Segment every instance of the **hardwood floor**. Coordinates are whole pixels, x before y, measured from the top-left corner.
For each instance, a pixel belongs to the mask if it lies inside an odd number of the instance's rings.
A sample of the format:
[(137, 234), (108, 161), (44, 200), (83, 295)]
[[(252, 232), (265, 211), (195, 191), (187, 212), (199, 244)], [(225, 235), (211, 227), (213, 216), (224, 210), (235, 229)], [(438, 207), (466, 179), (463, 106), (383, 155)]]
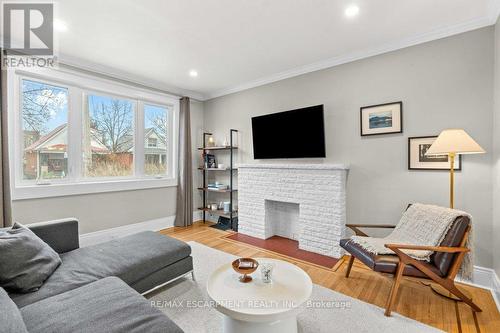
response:
[[(285, 260), (297, 265), (309, 274), (314, 283), (369, 303), (384, 307), (391, 287), (392, 278), (372, 271), (364, 267), (362, 263), (355, 261), (349, 278), (344, 277), (347, 262), (344, 258), (339, 261), (336, 266), (330, 269), (266, 250), (225, 238), (232, 231), (223, 231), (208, 227), (208, 224), (198, 223), (186, 228), (173, 227), (159, 232), (184, 241), (194, 241), (219, 250), (239, 256), (260, 257), (267, 257)], [(474, 314), (466, 304), (446, 299), (433, 293), (428, 287), (422, 285), (421, 280), (404, 278), (393, 311), (407, 317), (417, 320), (445, 331), (465, 333), (474, 332), (500, 332), (500, 315), (490, 291), (466, 285), (459, 285), (470, 294), (476, 303), (482, 308), (483, 312)]]

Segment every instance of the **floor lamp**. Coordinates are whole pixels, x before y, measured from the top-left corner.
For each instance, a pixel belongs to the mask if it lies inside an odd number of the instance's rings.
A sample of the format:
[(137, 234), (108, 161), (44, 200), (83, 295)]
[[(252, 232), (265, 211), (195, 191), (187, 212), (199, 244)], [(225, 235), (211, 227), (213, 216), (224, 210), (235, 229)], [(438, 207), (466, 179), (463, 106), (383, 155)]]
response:
[(428, 150), (425, 155), (448, 155), (450, 163), (450, 208), (454, 208), (454, 170), (455, 168), (454, 163), (456, 155), (467, 154), (474, 154), (485, 153), (484, 149), (477, 144), (463, 129), (448, 129), (441, 132), (440, 134)]
[[(463, 129), (448, 129), (441, 132), (440, 134), (428, 150), (425, 155), (447, 155), (450, 162), (450, 208), (454, 208), (454, 163), (456, 155), (467, 154), (474, 154), (485, 153), (484, 149), (477, 144)], [(458, 301), (460, 300), (439, 285), (431, 282), (428, 286), (435, 292), (445, 297)], [(465, 293), (469, 298), (470, 296), (466, 291)]]

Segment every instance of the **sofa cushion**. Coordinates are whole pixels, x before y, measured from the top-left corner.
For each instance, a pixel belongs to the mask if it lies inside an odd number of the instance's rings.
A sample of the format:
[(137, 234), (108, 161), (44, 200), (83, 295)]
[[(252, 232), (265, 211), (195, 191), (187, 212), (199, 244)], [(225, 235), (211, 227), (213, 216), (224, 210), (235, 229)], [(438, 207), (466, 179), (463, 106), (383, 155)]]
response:
[(13, 229), (0, 231), (0, 286), (9, 291), (20, 292), (29, 292), (34, 291), (41, 287), (44, 282), (57, 268), (61, 263), (61, 259), (57, 253), (30, 230), (16, 222), (12, 228)]
[(68, 291), (109, 276), (116, 276), (131, 285), (157, 271), (189, 256), (191, 252), (189, 245), (179, 240), (156, 233), (148, 231), (113, 240), (108, 242), (78, 249), (61, 255), (62, 264), (37, 292), (28, 294), (10, 294), (17, 306), (21, 307), (58, 294)]
[(183, 331), (159, 310), (151, 306), (150, 302), (117, 278), (109, 277), (87, 285), (40, 301), (22, 308), (21, 312), (27, 328), (30, 333), (43, 333), (56, 332), (60, 333), (93, 332), (105, 332), (109, 333), (128, 332), (176, 333)]
[(28, 332), (20, 312), (18, 308), (15, 304), (10, 298), (7, 293), (3, 288), (0, 288), (0, 331), (4, 333), (26, 333)]

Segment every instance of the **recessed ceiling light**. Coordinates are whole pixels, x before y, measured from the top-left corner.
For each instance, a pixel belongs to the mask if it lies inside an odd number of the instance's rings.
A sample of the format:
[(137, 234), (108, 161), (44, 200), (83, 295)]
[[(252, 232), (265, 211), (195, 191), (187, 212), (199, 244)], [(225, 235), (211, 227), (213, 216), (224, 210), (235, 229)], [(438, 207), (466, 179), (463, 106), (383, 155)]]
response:
[(54, 29), (59, 32), (64, 32), (68, 30), (66, 23), (60, 20), (54, 20), (53, 25)]
[(360, 10), (359, 6), (355, 5), (351, 5), (347, 7), (345, 11), (345, 15), (350, 18), (357, 16), (359, 14), (359, 10)]
[(198, 76), (198, 72), (195, 70), (191, 70), (190, 69), (189, 74), (191, 77), (196, 77)]

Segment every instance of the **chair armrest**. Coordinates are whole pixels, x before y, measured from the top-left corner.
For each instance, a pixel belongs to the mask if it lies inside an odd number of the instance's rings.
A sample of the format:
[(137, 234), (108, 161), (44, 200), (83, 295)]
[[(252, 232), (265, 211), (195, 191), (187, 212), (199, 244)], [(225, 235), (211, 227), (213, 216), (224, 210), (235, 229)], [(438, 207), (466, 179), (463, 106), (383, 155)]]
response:
[(471, 250), (470, 249), (463, 247), (453, 247), (431, 246), (420, 246), (416, 245), (400, 244), (385, 244), (385, 248), (386, 247), (392, 250), (397, 249), (402, 250), (400, 249), (413, 250), (420, 250), (437, 252), (454, 253), (464, 252), (468, 252)]
[(55, 220), (31, 224), (26, 226), (59, 254), (71, 251), (79, 248), (79, 241), (78, 220), (75, 218), (67, 218), (65, 219)]
[(383, 224), (346, 224), (346, 226), (355, 232), (356, 236), (362, 236), (367, 237), (368, 235), (362, 231), (357, 228), (395, 228), (395, 225)]
[(397, 227), (395, 225), (383, 224), (346, 224), (346, 227), (350, 227), (349, 228), (353, 227), (360, 228), (358, 227), (369, 228), (393, 228)]

